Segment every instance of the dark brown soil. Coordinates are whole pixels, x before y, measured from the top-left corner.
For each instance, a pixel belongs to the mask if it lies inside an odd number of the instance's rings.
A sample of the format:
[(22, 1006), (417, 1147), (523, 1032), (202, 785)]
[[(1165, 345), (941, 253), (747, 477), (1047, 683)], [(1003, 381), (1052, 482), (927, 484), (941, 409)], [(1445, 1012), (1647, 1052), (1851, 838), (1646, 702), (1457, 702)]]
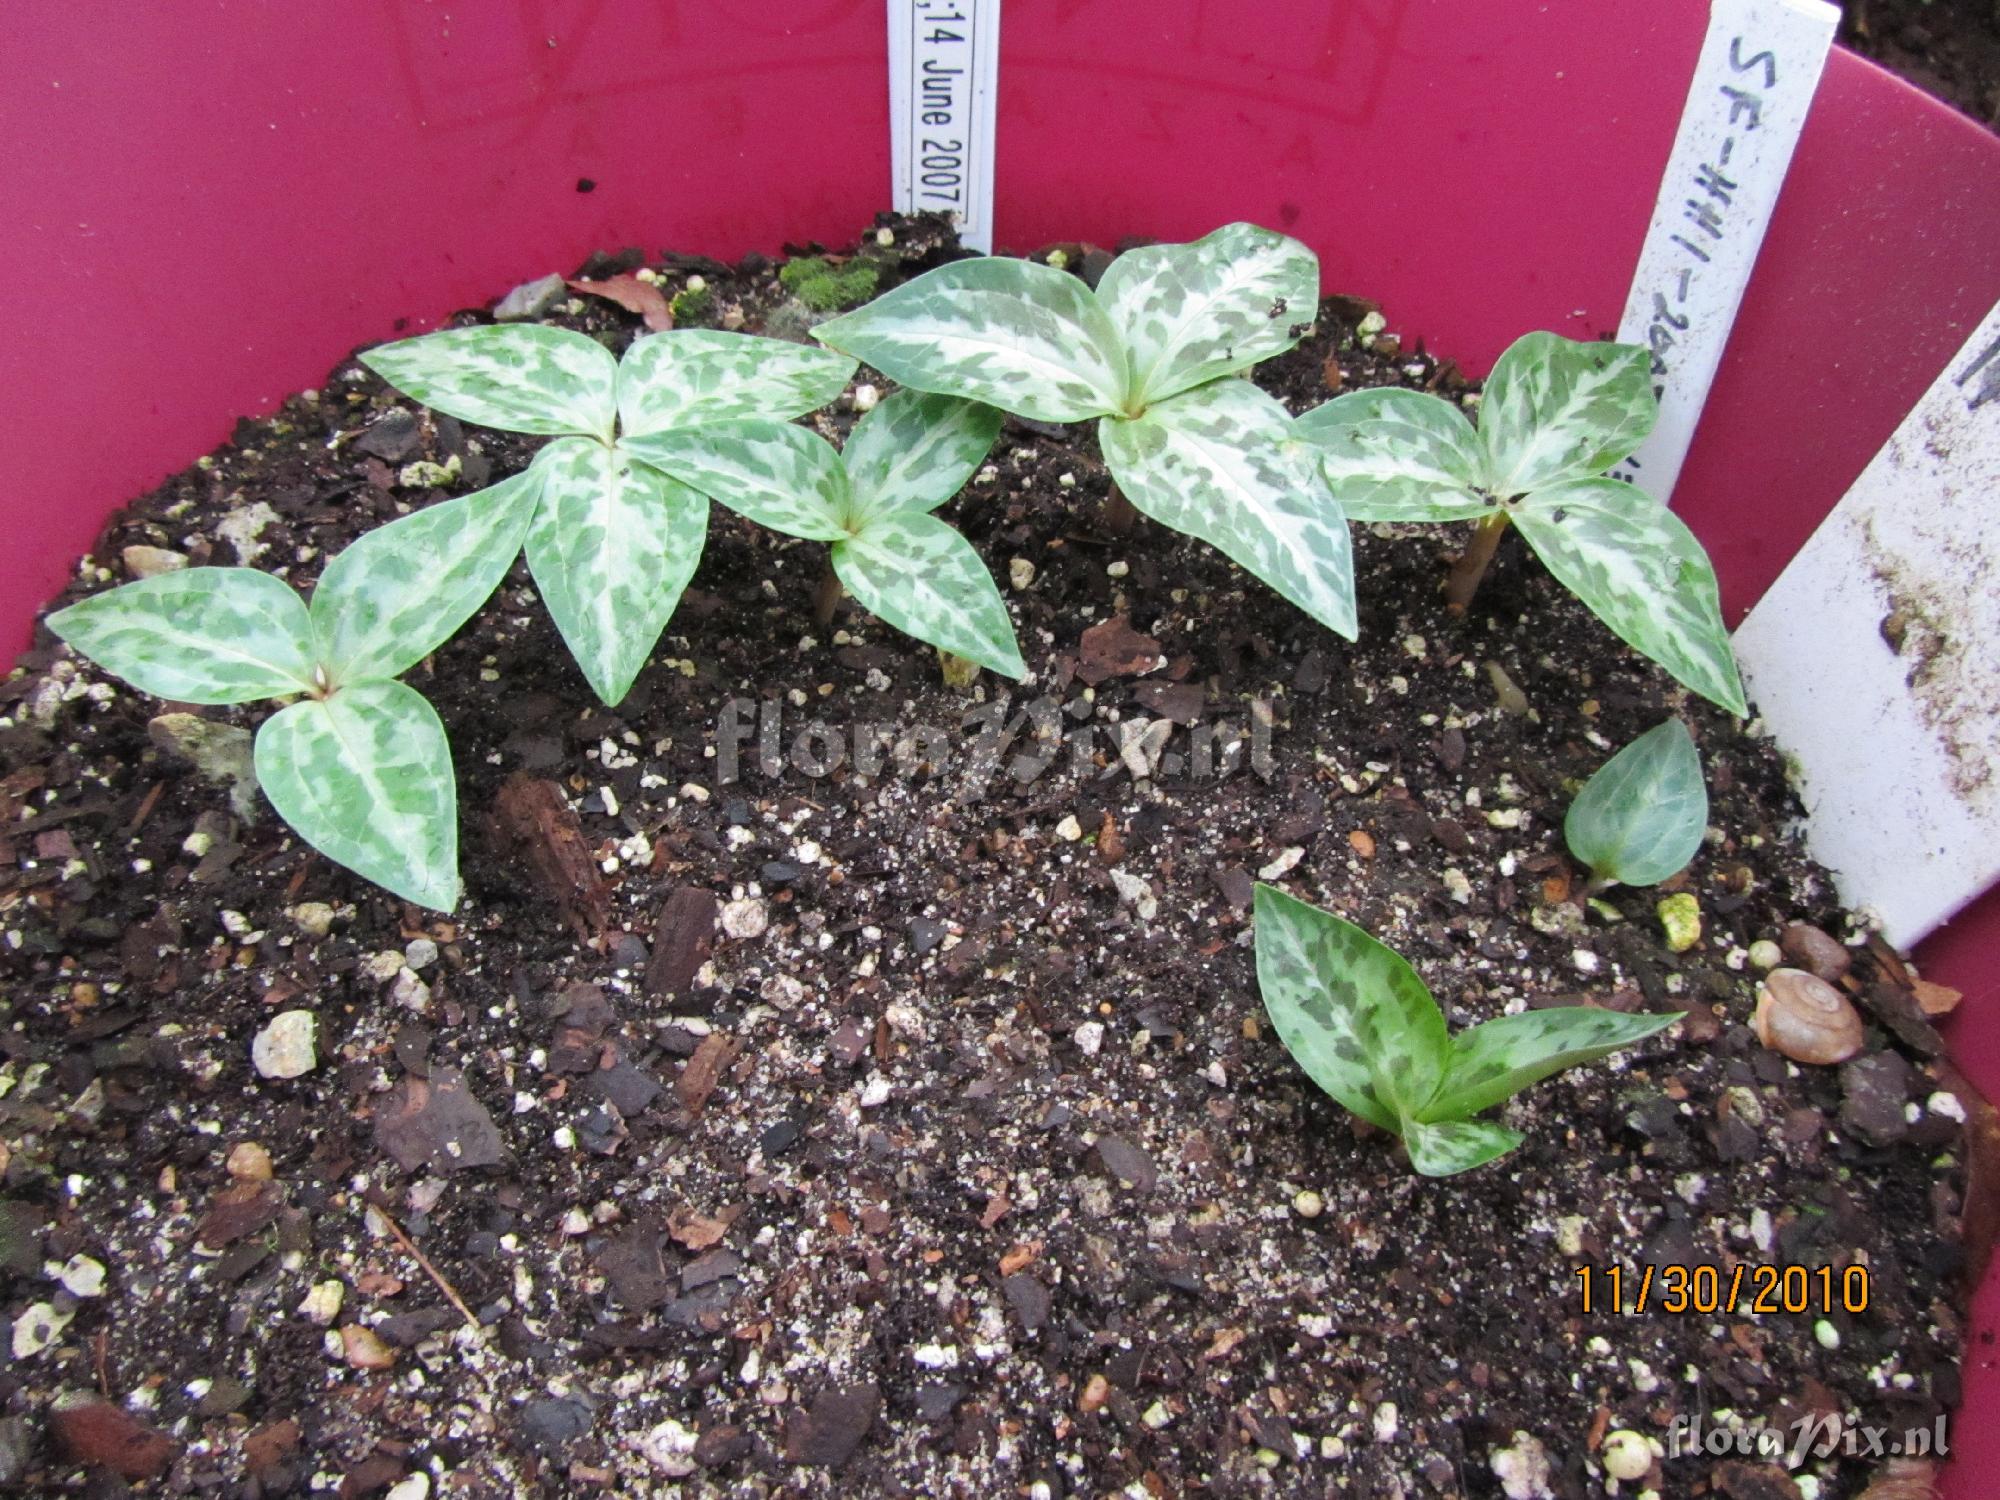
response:
[[(1034, 681), (1014, 692), (1007, 723), (1038, 697), (1096, 753), (1025, 781), (972, 764), (997, 686), (948, 691), (932, 653), (845, 609), (830, 640), (809, 623), (823, 552), (716, 513), (703, 571), (629, 701), (596, 705), (518, 571), (471, 629), (414, 676), (450, 726), (461, 782), (468, 899), (450, 918), (403, 908), (153, 748), (154, 703), (45, 643), (0, 690), (0, 1137), (6, 1158), (0, 1236), (7, 1318), (72, 1320), (0, 1372), (0, 1475), (34, 1493), (210, 1492), (470, 1495), (690, 1493), (744, 1495), (1501, 1495), (1494, 1465), (1548, 1463), (1545, 1494), (1604, 1494), (1600, 1442), (1621, 1427), (1665, 1442), (1675, 1417), (1781, 1424), (1813, 1411), (1917, 1428), (1958, 1399), (1960, 1127), (1898, 969), (1862, 943), (1791, 836), (1797, 809), (1774, 751), (1625, 651), (1510, 541), (1468, 619), (1447, 616), (1437, 589), (1458, 535), (1358, 531), (1362, 641), (1340, 642), (1210, 551), (1149, 524), (1110, 540), (1096, 521), (1105, 482), (1085, 434), (1011, 427), (951, 515), (1003, 578), (1024, 558), (1034, 579), (1008, 591)], [(1624, 1057), (1550, 1080), (1506, 1111), (1528, 1142), (1493, 1168), (1428, 1182), (1316, 1091), (1270, 1036), (1254, 988), (1246, 896), (1261, 871), (1355, 918), (1409, 955), (1460, 1026), (1525, 1003), (1686, 1009), (1686, 1024)], [(114, 582), (133, 543), (281, 570), (300, 583), (365, 527), (437, 496), (399, 484), (401, 464), (458, 455), (469, 485), (514, 472), (534, 444), (419, 414), (353, 363), (111, 521), (72, 595)], [(1649, 890), (1583, 909), (1559, 833), (1568, 794), (1608, 752), (1677, 710), (1697, 732), (1714, 796), (1712, 840), (1677, 886), (1701, 902), (1701, 944), (1668, 952)], [(1748, 945), (1801, 920), (1853, 941), (1869, 1047), (1848, 1069), (1795, 1068), (1754, 1040)], [(1768, 1263), (1867, 1267), (1871, 1305), (1861, 1315), (1637, 1314), (1581, 1311), (1579, 1270)], [(935, 772), (765, 776), (719, 781), (717, 720), (738, 696), (782, 710), (784, 745), (810, 720), (946, 729)], [(1449, 365), (1355, 333), (1363, 305), (1333, 300), (1307, 343), (1258, 374), (1298, 409), (1363, 383), (1461, 388)], [(1116, 736), (1146, 718), (1245, 726), (1268, 703), (1272, 770), (1196, 778), (1184, 725), (1153, 775), (1135, 783)], [(806, 321), (765, 266), (667, 260), (668, 294), (704, 274), (719, 318), (797, 333)], [(1661, 1494), (1799, 1495), (1766, 1460), (1698, 1456), (1655, 1463)], [(258, 1076), (250, 1039), (288, 1009), (318, 1017), (318, 1067), (289, 1082)], [(1835, 1455), (1805, 1466), (1825, 1498), (1857, 1493), (1877, 1461)], [(638, 320), (592, 300), (561, 318), (622, 348)], [(1122, 616), (1158, 669), (1096, 677)], [(932, 227), (901, 224), (890, 276), (949, 253)], [(101, 1296), (75, 1296), (55, 1276), (76, 1255), (106, 1268)], [(1504, 670), (1528, 711), (1503, 712), (1489, 667)]]
[(1993, 0), (1844, 0), (1839, 41), (1990, 128), (2000, 126), (2000, 4)]

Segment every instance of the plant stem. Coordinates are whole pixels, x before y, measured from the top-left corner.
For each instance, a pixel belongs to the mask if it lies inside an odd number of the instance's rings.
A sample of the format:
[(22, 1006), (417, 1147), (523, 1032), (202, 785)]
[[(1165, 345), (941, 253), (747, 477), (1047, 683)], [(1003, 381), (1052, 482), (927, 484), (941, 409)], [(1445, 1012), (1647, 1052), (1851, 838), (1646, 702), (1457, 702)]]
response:
[(829, 558), (815, 594), (814, 616), (816, 623), (823, 629), (831, 625), (837, 607), (843, 595), (843, 587), (833, 569)]
[(1479, 524), (1466, 548), (1450, 571), (1446, 587), (1447, 606), (1452, 614), (1464, 614), (1486, 573), (1509, 522), (1507, 511), (1497, 509)]
[(1138, 511), (1115, 483), (1109, 488), (1101, 515), (1101, 523), (1106, 531), (1114, 535), (1122, 536), (1130, 533), (1138, 519)]

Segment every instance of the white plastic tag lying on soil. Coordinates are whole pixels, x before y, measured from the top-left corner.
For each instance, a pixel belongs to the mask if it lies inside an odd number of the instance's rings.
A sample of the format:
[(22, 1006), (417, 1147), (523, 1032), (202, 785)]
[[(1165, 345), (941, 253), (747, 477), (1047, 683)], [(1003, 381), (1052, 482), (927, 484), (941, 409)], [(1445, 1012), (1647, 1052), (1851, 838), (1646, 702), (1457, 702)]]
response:
[(1714, 0), (1705, 38), (1618, 332), (1618, 341), (1651, 348), (1661, 416), (1645, 444), (1611, 470), (1614, 477), (1631, 480), (1664, 503), (1669, 500), (1718, 366), (1823, 69), (1839, 18), (1838, 7), (1819, 0)]
[(991, 252), (994, 181), (994, 143), (1000, 0), (888, 0), (893, 190), (894, 208), (903, 214), (939, 210), (958, 214), (960, 242), (982, 252)]
[(2000, 876), (2000, 306), (1996, 306), (1738, 630), (1734, 642), (1754, 706), (1798, 766), (1813, 854), (1835, 872), (1843, 903), (1879, 912), (1887, 938), (1899, 948), (1914, 943)]

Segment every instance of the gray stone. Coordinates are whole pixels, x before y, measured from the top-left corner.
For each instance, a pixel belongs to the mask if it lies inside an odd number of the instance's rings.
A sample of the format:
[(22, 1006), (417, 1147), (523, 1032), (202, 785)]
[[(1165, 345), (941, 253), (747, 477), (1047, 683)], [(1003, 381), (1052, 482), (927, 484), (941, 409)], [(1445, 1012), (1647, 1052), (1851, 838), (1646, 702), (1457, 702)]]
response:
[(497, 321), (528, 321), (544, 316), (567, 298), (568, 289), (563, 276), (552, 274), (521, 284), (508, 293), (495, 307), (493, 315)]
[(258, 783), (254, 767), (252, 732), (240, 727), (207, 719), (196, 714), (177, 712), (160, 715), (148, 722), (148, 735), (154, 744), (188, 762), (206, 779), (229, 788), (230, 809), (247, 825), (256, 819)]

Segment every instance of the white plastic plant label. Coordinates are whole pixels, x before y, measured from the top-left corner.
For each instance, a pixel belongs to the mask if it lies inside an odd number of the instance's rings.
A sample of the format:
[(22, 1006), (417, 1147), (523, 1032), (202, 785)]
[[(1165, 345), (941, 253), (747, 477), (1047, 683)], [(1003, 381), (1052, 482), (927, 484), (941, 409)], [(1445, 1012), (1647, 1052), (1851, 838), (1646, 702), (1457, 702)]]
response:
[(2000, 586), (2000, 306), (1996, 306), (1745, 621), (1734, 640), (1754, 706), (1798, 770), (1812, 852), (1835, 873), (1843, 903), (1876, 911), (1892, 944), (1909, 947), (2000, 877)]
[(1669, 500), (1720, 360), (1818, 83), (1839, 17), (1838, 6), (1818, 0), (1713, 0), (1707, 32), (1619, 328), (1618, 340), (1650, 348), (1661, 416), (1645, 444), (1611, 470), (1613, 477), (1630, 480), (1664, 503)]
[(995, 113), (1000, 0), (888, 0), (893, 203), (899, 212), (945, 211), (958, 215), (961, 241), (970, 248), (991, 252), (993, 227)]

